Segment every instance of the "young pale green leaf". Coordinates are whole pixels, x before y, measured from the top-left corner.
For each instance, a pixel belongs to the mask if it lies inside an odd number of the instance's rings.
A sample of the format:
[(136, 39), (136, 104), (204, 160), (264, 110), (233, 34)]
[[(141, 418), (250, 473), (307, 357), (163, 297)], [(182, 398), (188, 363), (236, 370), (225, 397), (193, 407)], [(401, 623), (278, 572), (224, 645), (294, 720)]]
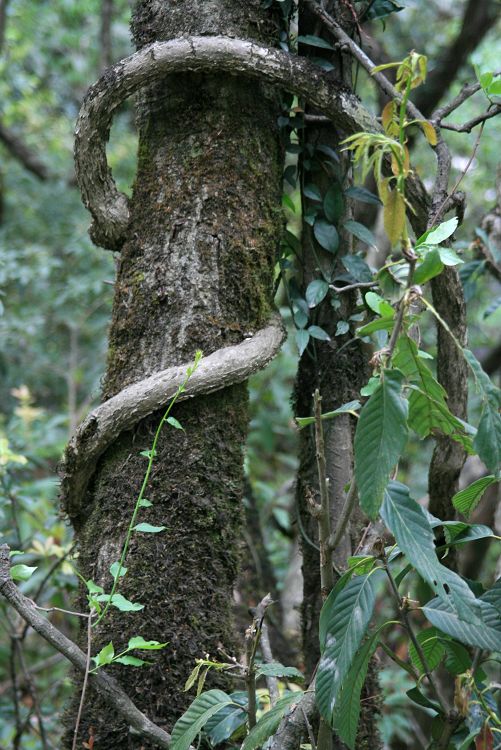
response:
[(299, 701), (303, 697), (303, 692), (294, 692), (279, 699), (271, 709), (262, 715), (256, 725), (252, 728), (241, 746), (241, 750), (254, 750), (265, 743), (268, 738), (274, 734), (287, 710)]
[(110, 567), (110, 573), (115, 580), (118, 576), (121, 577), (125, 576), (127, 572), (127, 568), (123, 565), (121, 567), (119, 561), (115, 561)]
[(315, 308), (325, 297), (329, 290), (329, 284), (322, 279), (316, 279), (309, 283), (305, 293), (305, 297), (308, 304), (309, 308)]
[(178, 420), (171, 416), (170, 416), (166, 418), (166, 422), (173, 427), (177, 429), (184, 430), (184, 429)]
[(370, 518), (376, 518), (388, 481), (390, 472), (396, 464), (406, 445), (408, 432), (407, 425), (407, 402), (401, 395), (403, 374), (397, 370), (386, 369), (383, 373), (381, 382), (362, 409), (357, 425), (354, 444), (355, 454), (355, 476), (359, 493), (361, 506)]
[(138, 507), (150, 507), (154, 504), (151, 501), (145, 498), (142, 498), (138, 503)]
[(465, 263), (451, 248), (444, 247), (440, 247), (438, 250), (442, 263), (447, 266), (453, 266)]
[(142, 636), (137, 636), (131, 638), (128, 643), (128, 649), (130, 650), (134, 649), (149, 650), (158, 650), (163, 648), (168, 645), (167, 642), (161, 643), (155, 640), (145, 640)]
[(256, 664), (257, 670), (256, 677), (265, 676), (284, 677), (293, 680), (304, 681), (304, 675), (297, 669), (293, 667), (287, 667), (277, 662), (272, 662), (270, 663)]
[[(351, 413), (356, 412), (361, 406), (360, 402), (357, 400), (346, 403), (331, 412), (327, 412), (321, 415), (322, 420), (328, 420), (342, 414)], [(306, 417), (304, 418), (296, 418), (296, 422), (299, 428), (299, 430), (315, 422), (315, 417)]]
[(151, 664), (152, 663), (128, 654), (113, 659), (113, 663), (119, 663), (127, 666), (131, 666), (138, 667), (143, 666), (147, 664)]
[(392, 317), (380, 318), (376, 319), (365, 325), (357, 329), (357, 335), (361, 337), (367, 336), (377, 331), (381, 330), (385, 330), (389, 331), (393, 329), (395, 322), (393, 315)]
[(309, 331), (301, 329), (296, 331), (295, 334), (296, 343), (298, 347), (300, 357), (304, 352), (308, 344), (310, 337)]
[(365, 300), (368, 306), (375, 312), (379, 315), (386, 318), (393, 318), (395, 313), (394, 309), (391, 304), (387, 302), (384, 298), (374, 292), (367, 292), (365, 295)]
[(317, 241), (322, 248), (329, 252), (334, 253), (338, 250), (339, 244), (339, 236), (336, 227), (323, 219), (319, 219), (315, 221), (313, 229), (314, 235)]
[(349, 330), (350, 327), (348, 322), (343, 320), (339, 321), (338, 321), (335, 333), (335, 336), (345, 335)]
[(373, 233), (367, 227), (360, 223), (356, 221), (352, 220), (348, 220), (343, 223), (344, 228), (358, 239), (368, 245), (375, 247), (376, 245), (376, 241)]
[(416, 240), (416, 249), (423, 245), (437, 245), (443, 242), (451, 236), (456, 231), (458, 224), (458, 218), (455, 217), (429, 230)]
[(37, 566), (33, 567), (22, 564), (15, 564), (10, 569), (10, 573), (12, 580), (17, 581), (26, 581), (30, 579), (33, 574), (37, 570)]
[(96, 665), (96, 667), (100, 667), (104, 665), (109, 664), (113, 661), (114, 655), (114, 647), (112, 642), (110, 641), (107, 645), (103, 647), (97, 655), (92, 658)]
[[(418, 632), (416, 636), (417, 640), (420, 645), (426, 661), (427, 666), (433, 671), (440, 663), (446, 652), (442, 640), (443, 636), (435, 627)], [(421, 674), (425, 673), (425, 668), (412, 641), (409, 641), (409, 655), (412, 663)]]
[(104, 589), (100, 586), (96, 584), (92, 580), (88, 580), (87, 579), (86, 584), (88, 591), (92, 594), (102, 594), (104, 593)]
[[(135, 603), (128, 600), (123, 595), (119, 593), (115, 593), (111, 599), (110, 605), (116, 608), (120, 611), (124, 612), (137, 611), (144, 609), (144, 605), (139, 603)], [(97, 597), (97, 601), (106, 602), (110, 600), (110, 594), (102, 594)]]
[(374, 633), (362, 646), (358, 651), (354, 659), (351, 667), (344, 681), (338, 700), (337, 706), (334, 712), (333, 726), (340, 738), (351, 750), (355, 750), (355, 743), (360, 713), (360, 700), (361, 692), (367, 673), (370, 660), (376, 649), (378, 642), (378, 633)]
[(325, 644), (317, 671), (316, 684), (316, 698), (320, 713), (332, 727), (338, 696), (371, 619), (375, 602), (376, 587), (381, 575), (380, 571), (373, 571), (366, 575), (356, 576), (350, 579), (334, 598), (328, 598), (324, 604)]
[(133, 527), (134, 531), (146, 533), (158, 533), (163, 531), (167, 529), (167, 526), (155, 526), (148, 523), (142, 522)]
[(186, 711), (175, 724), (173, 729), (170, 750), (188, 750), (193, 741), (197, 735), (205, 725), (212, 715), (224, 707), (233, 703), (232, 698), (221, 690), (214, 689), (206, 692), (197, 697)]
[(472, 621), (461, 619), (450, 604), (440, 598), (435, 598), (422, 607), (422, 611), (430, 622), (438, 629), (465, 644), (490, 651), (499, 651), (501, 642), (501, 625), (499, 612), (490, 604), (478, 599), (481, 609), (481, 616)]
[(458, 575), (441, 564), (436, 555), (433, 530), (426, 512), (409, 494), (408, 488), (399, 482), (391, 481), (386, 489), (383, 503), (380, 513), (385, 523), (394, 536), (399, 548), (419, 574), (448, 606), (462, 618), (470, 622), (478, 619), (480, 612), (480, 604), (464, 581)]

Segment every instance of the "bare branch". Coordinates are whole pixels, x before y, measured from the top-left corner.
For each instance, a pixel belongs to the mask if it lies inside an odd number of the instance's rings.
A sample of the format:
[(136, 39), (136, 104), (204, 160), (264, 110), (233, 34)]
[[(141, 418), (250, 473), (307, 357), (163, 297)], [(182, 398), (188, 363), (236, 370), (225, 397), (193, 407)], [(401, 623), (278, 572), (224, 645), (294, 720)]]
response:
[[(68, 638), (37, 612), (32, 602), (23, 596), (10, 577), (9, 546), (0, 544), (0, 592), (24, 620), (51, 645), (66, 657), (77, 670), (85, 674), (87, 661), (86, 655)], [(167, 750), (171, 739), (169, 734), (155, 724), (137, 708), (113, 677), (109, 676), (106, 672), (101, 669), (89, 675), (90, 684), (103, 698), (106, 702), (146, 739), (150, 740), (154, 745)]]
[[(479, 82), (469, 84), (465, 84), (457, 96), (450, 101), (434, 111), (431, 117), (432, 121), (440, 124), (442, 120), (458, 108), (469, 98), (481, 89), (481, 86)], [(501, 71), (494, 73), (494, 77), (501, 75)]]
[(441, 123), (440, 128), (450, 130), (455, 132), (464, 133), (462, 132), (470, 133), (473, 128), (498, 115), (501, 111), (501, 105), (494, 105), (482, 114), (475, 117), (460, 126), (446, 123)]

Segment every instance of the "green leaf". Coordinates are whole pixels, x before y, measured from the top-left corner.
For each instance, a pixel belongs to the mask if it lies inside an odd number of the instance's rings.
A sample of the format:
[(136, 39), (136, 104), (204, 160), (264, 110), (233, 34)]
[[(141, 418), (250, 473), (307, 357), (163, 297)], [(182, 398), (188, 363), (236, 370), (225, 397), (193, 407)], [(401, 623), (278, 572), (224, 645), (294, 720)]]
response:
[(151, 662), (146, 661), (137, 657), (127, 654), (113, 659), (113, 663), (119, 663), (124, 665), (131, 666), (139, 667), (147, 664), (151, 664)]
[(501, 615), (501, 577), (496, 580), (494, 585), (489, 589), (480, 597), (482, 601), (484, 601), (490, 604), (496, 608)]
[(279, 699), (271, 709), (262, 715), (256, 725), (252, 728), (242, 744), (241, 750), (254, 750), (265, 743), (267, 739), (274, 734), (288, 709), (298, 702), (303, 696), (303, 692), (294, 692)]
[(458, 224), (458, 218), (456, 217), (442, 223), (436, 227), (429, 230), (416, 240), (416, 250), (422, 245), (438, 245), (447, 239), (456, 231)]
[(309, 283), (305, 293), (305, 297), (309, 307), (312, 308), (316, 307), (325, 297), (329, 290), (329, 284), (325, 281), (321, 279), (316, 279)]
[(320, 37), (313, 35), (307, 34), (309, 35), (299, 35), (297, 38), (298, 43), (307, 44), (307, 45), (327, 49), (334, 50), (334, 47), (326, 40)]
[(371, 246), (376, 247), (376, 242), (375, 238), (373, 234), (367, 227), (360, 223), (353, 220), (345, 221), (343, 225), (345, 229), (353, 235), (366, 244)]
[(212, 716), (223, 707), (233, 703), (232, 698), (221, 690), (214, 689), (203, 693), (195, 699), (187, 710), (176, 723), (172, 731), (172, 737), (170, 746), (170, 750), (188, 750), (194, 739)]
[(329, 335), (325, 330), (318, 326), (312, 324), (307, 330), (310, 335), (311, 336), (316, 339), (324, 341), (329, 341), (332, 339)]
[(431, 709), (439, 714), (440, 708), (439, 704), (432, 701), (426, 696), (416, 687), (406, 691), (407, 696), (416, 704), (425, 708)]
[(221, 743), (233, 736), (237, 731), (245, 726), (247, 718), (246, 712), (244, 709), (247, 703), (247, 694), (242, 691), (231, 693), (233, 703), (221, 709), (209, 719), (205, 726), (205, 732), (213, 746)]
[(351, 750), (355, 750), (355, 743), (360, 713), (360, 695), (367, 673), (370, 660), (375, 651), (378, 644), (378, 632), (371, 636), (358, 651), (354, 659), (351, 667), (343, 683), (334, 714), (333, 726), (340, 738)]
[[(416, 633), (417, 640), (421, 647), (427, 665), (432, 672), (440, 663), (445, 654), (445, 648), (441, 640), (442, 634), (434, 628), (430, 628)], [(409, 641), (409, 655), (412, 662), (421, 675), (425, 672), (425, 668), (412, 641)]]
[(121, 567), (119, 561), (115, 561), (110, 567), (110, 573), (115, 580), (118, 576), (119, 569), (120, 571), (120, 577), (121, 577), (125, 576), (127, 572), (127, 568), (123, 565)]
[(150, 507), (154, 504), (151, 501), (145, 498), (143, 498), (139, 501), (138, 506), (139, 507)]
[(413, 278), (415, 284), (421, 285), (440, 274), (443, 270), (444, 266), (439, 253), (438, 249), (433, 249), (425, 255), (424, 259), (418, 263)]
[(264, 663), (255, 665), (257, 668), (256, 677), (265, 676), (284, 677), (296, 680), (303, 681), (305, 676), (297, 669), (293, 667), (287, 667), (277, 662), (272, 662), (270, 663)]
[(337, 224), (344, 213), (344, 201), (342, 192), (340, 186), (336, 183), (328, 189), (325, 195), (323, 203), (323, 210), (328, 221)]
[(142, 636), (137, 636), (131, 638), (128, 643), (128, 649), (130, 650), (134, 649), (149, 650), (158, 650), (163, 648), (168, 645), (167, 642), (161, 643), (155, 640), (145, 640)]
[(302, 329), (296, 331), (295, 334), (296, 343), (298, 347), (300, 357), (303, 354), (308, 344), (310, 337), (310, 333), (306, 330)]
[[(123, 595), (119, 593), (115, 593), (111, 600), (111, 606), (113, 606), (122, 612), (137, 611), (144, 609), (144, 605), (139, 603), (135, 603), (128, 600)], [(110, 600), (110, 594), (102, 594), (97, 597), (98, 601), (106, 602)]]
[(15, 564), (10, 569), (10, 573), (12, 580), (17, 581), (26, 581), (30, 579), (33, 574), (37, 569), (37, 566), (33, 567), (28, 566), (24, 564)]
[(341, 258), (343, 265), (350, 275), (358, 282), (368, 283), (373, 281), (373, 275), (369, 267), (363, 258), (358, 255), (346, 255)]
[(104, 646), (98, 654), (92, 658), (96, 665), (96, 667), (100, 667), (104, 665), (109, 664), (113, 661), (114, 653), (114, 647), (111, 641), (105, 646)]
[(345, 195), (355, 200), (366, 203), (378, 205), (382, 205), (382, 202), (378, 196), (366, 189), (362, 187), (350, 187), (345, 191)]
[(403, 376), (399, 371), (386, 369), (383, 373), (381, 382), (362, 409), (357, 425), (354, 444), (355, 454), (355, 476), (360, 497), (360, 505), (371, 519), (376, 517), (383, 498), (384, 491), (388, 483), (389, 475), (396, 464), (406, 445), (408, 432), (407, 427), (407, 402), (401, 395)]
[(325, 644), (318, 667), (316, 681), (316, 698), (320, 713), (328, 723), (332, 726), (338, 696), (371, 619), (375, 602), (376, 585), (381, 575), (380, 571), (374, 571), (368, 574), (353, 577), (333, 599), (327, 599), (324, 605), (324, 622), (326, 623)]
[(468, 645), (492, 651), (498, 651), (501, 643), (501, 625), (499, 613), (493, 606), (481, 600), (477, 600), (481, 609), (481, 616), (470, 622), (460, 619), (450, 604), (440, 599), (436, 598), (422, 607), (422, 611), (430, 622), (441, 631)]
[(102, 594), (104, 593), (104, 589), (100, 586), (96, 584), (91, 580), (87, 580), (86, 583), (87, 588), (90, 593), (93, 594), (97, 593), (98, 594)]
[(375, 312), (379, 315), (383, 317), (389, 318), (393, 318), (395, 313), (394, 309), (391, 304), (387, 302), (384, 298), (374, 292), (367, 292), (365, 295), (365, 300), (368, 306)]
[(438, 250), (442, 263), (447, 266), (453, 266), (465, 263), (451, 248), (442, 247), (444, 248), (438, 248)]
[(469, 669), (471, 668), (472, 662), (470, 655), (464, 646), (454, 641), (445, 638), (441, 639), (446, 653), (445, 666), (448, 671), (455, 675), (463, 674)]
[(178, 420), (173, 417), (170, 416), (166, 418), (166, 422), (170, 425), (177, 429), (183, 430), (184, 429)]
[(395, 322), (393, 315), (392, 317), (383, 318), (379, 318), (357, 329), (357, 335), (363, 337), (371, 334), (377, 331), (381, 330), (385, 330), (389, 331), (393, 329)]
[(430, 369), (420, 356), (416, 343), (408, 336), (401, 336), (398, 341), (393, 359), (394, 365), (403, 372), (407, 379), (418, 386), (419, 390), (412, 390), (409, 399), (409, 425), (421, 437), (426, 437), (438, 430), (446, 435), (451, 435), (461, 442), (469, 442), (465, 435), (463, 424), (451, 414), (446, 402), (446, 393), (443, 387), (435, 380)]
[(420, 575), (430, 586), (437, 595), (465, 620), (473, 621), (479, 617), (480, 604), (461, 577), (441, 564), (436, 554), (433, 530), (426, 512), (415, 500), (410, 497), (408, 488), (399, 482), (391, 481), (386, 490), (380, 513), (385, 523), (394, 536), (399, 548)]
[(313, 184), (307, 184), (303, 189), (303, 194), (310, 199), (318, 202), (322, 202), (322, 196), (321, 192), (317, 186)]
[(319, 219), (315, 221), (313, 229), (314, 235), (319, 245), (327, 251), (332, 253), (336, 252), (339, 246), (339, 236), (336, 227), (323, 219)]
[(134, 531), (146, 533), (158, 533), (163, 531), (167, 529), (167, 526), (155, 526), (148, 523), (142, 522), (133, 527)]
[(347, 321), (341, 320), (342, 321), (338, 321), (336, 328), (335, 335), (334, 333), (335, 336), (344, 335), (349, 331), (350, 327), (348, 322)]
[(493, 407), (491, 401), (485, 402), (481, 418), (474, 441), (474, 446), (477, 451), (479, 456), (489, 470), (497, 474), (501, 469), (501, 416), (497, 407)]

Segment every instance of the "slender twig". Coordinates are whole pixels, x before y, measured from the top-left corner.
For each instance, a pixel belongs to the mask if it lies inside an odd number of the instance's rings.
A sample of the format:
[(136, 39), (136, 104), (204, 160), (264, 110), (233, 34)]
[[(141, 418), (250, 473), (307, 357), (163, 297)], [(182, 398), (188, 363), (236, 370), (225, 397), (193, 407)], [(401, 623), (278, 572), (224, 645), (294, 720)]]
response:
[(74, 729), (72, 746), (72, 750), (77, 750), (78, 735), (85, 699), (87, 685), (89, 673), (91, 656), (92, 636), (92, 617), (93, 609), (87, 617), (88, 621), (87, 628), (87, 640), (86, 665), (78, 710)]
[(320, 498), (320, 506), (318, 518), (320, 556), (320, 571), (322, 598), (326, 599), (334, 585), (334, 575), (332, 561), (332, 551), (329, 545), (331, 531), (330, 522), (329, 483), (328, 483), (325, 452), (321, 407), (321, 397), (317, 388), (314, 394), (315, 431), (316, 456)]
[(337, 287), (331, 284), (330, 283), (330, 288), (335, 292), (339, 294), (358, 289), (373, 288), (378, 286), (378, 282), (356, 282), (358, 283), (349, 284), (343, 287)]
[(471, 119), (462, 125), (458, 125), (447, 123), (441, 123), (440, 127), (454, 132), (463, 133), (470, 133), (473, 128), (496, 116), (501, 113), (501, 105), (495, 105), (487, 110), (482, 114)]
[(49, 747), (38, 693), (34, 681), (25, 661), (22, 641), (18, 638), (16, 641), (16, 645), (19, 661), (32, 702), (33, 710), (37, 718), (41, 742), (42, 746), (42, 750), (48, 750)]
[[(267, 623), (263, 621), (261, 625), (261, 647), (263, 658), (265, 663), (271, 663), (274, 661), (270, 642)], [(278, 681), (276, 677), (272, 676), (266, 676), (266, 682), (270, 697), (270, 702), (272, 706), (275, 704), (279, 697)]]
[[(478, 82), (464, 85), (458, 95), (451, 100), (435, 110), (432, 114), (430, 118), (432, 122), (442, 125), (442, 120), (463, 104), (470, 97), (481, 89), (481, 84)], [(494, 72), (494, 77), (501, 75), (501, 71)]]
[(336, 529), (329, 538), (328, 545), (331, 551), (334, 552), (341, 540), (345, 532), (357, 501), (357, 489), (355, 480), (353, 477), (346, 497), (345, 502), (338, 520)]
[(247, 717), (249, 729), (251, 729), (255, 726), (257, 709), (256, 702), (256, 677), (255, 660), (257, 651), (261, 637), (263, 621), (266, 609), (272, 602), (271, 594), (267, 594), (256, 607), (252, 623), (247, 630), (246, 634), (247, 650), (247, 660), (246, 681), (248, 697), (248, 715)]
[(19, 750), (19, 743), (22, 732), (22, 726), (19, 703), (18, 692), (19, 689), (18, 684), (17, 673), (15, 661), (16, 649), (15, 641), (17, 636), (11, 634), (10, 655), (9, 661), (10, 675), (13, 692), (13, 702), (15, 722), (16, 731), (13, 740), (13, 750)]

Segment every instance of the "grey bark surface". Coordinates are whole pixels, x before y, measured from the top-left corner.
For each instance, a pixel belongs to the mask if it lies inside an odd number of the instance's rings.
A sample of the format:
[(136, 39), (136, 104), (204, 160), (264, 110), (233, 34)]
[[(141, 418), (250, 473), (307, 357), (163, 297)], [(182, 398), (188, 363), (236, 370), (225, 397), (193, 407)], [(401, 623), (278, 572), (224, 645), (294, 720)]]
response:
[[(276, 129), (276, 102), (259, 83), (213, 73), (179, 72), (169, 77), (167, 68), (144, 85), (136, 99), (139, 134), (138, 171), (128, 215), (128, 226), (119, 262), (103, 400), (107, 400), (160, 371), (188, 363), (198, 348), (207, 354), (238, 345), (250, 334), (266, 327), (272, 308), (273, 259), (281, 232), (281, 156)], [(147, 498), (154, 504), (143, 512), (140, 520), (168, 527), (162, 534), (133, 534), (122, 594), (145, 605), (144, 611), (125, 615), (114, 610), (97, 629), (93, 652), (112, 639), (118, 649), (134, 634), (169, 643), (165, 650), (155, 653), (153, 666), (139, 670), (119, 666), (111, 670), (137, 705), (158, 725), (170, 728), (193, 697), (181, 691), (196, 658), (208, 652), (217, 658), (220, 643), (231, 653), (235, 644), (231, 617), (232, 591), (238, 566), (243, 476), (242, 452), (247, 426), (247, 394), (245, 384), (236, 384), (177, 405), (173, 413), (185, 430), (167, 429), (161, 437)], [(146, 465), (140, 452), (149, 448), (162, 411), (158, 411), (125, 428), (98, 460), (77, 523), (81, 573), (110, 590), (109, 565), (117, 559)], [(134, 38), (138, 47), (186, 34), (237, 34), (269, 45), (275, 30), (258, 2), (145, 1), (136, 5), (133, 23)], [(92, 693), (83, 716), (81, 740), (86, 740), (92, 725), (97, 745), (106, 749), (145, 747), (121, 719), (108, 711)], [(65, 721), (71, 727), (75, 708), (71, 706)], [(104, 74), (111, 91), (116, 80)]]

